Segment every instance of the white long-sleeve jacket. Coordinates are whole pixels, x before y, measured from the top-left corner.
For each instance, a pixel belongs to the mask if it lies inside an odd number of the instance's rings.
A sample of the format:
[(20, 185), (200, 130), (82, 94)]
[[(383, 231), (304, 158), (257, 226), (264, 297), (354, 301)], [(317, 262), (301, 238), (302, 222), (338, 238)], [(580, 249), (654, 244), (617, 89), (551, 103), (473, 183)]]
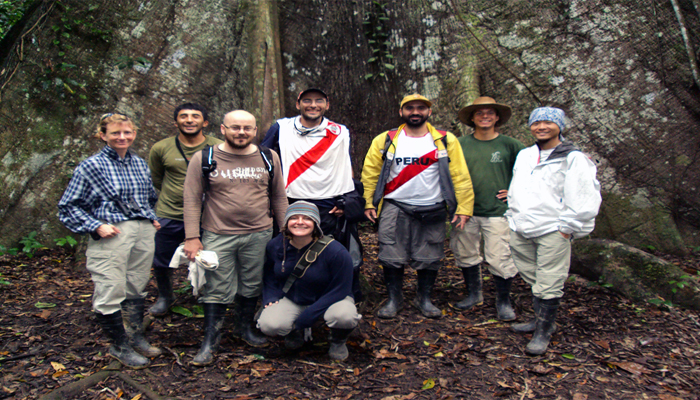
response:
[(588, 235), (594, 228), (595, 219), (601, 203), (600, 184), (596, 177), (596, 167), (588, 157), (567, 140), (558, 145), (546, 160), (538, 162), (540, 153), (537, 144), (525, 149), (518, 154), (513, 171), (513, 176), (508, 193), (508, 203), (509, 209), (506, 213), (510, 228), (527, 238), (533, 238), (557, 231), (579, 238)]

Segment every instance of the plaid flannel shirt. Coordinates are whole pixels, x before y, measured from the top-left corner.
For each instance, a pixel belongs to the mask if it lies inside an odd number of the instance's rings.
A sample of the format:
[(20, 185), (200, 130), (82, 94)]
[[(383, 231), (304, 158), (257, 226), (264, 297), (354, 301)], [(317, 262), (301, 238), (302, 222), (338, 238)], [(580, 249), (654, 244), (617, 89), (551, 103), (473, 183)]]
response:
[[(157, 219), (153, 209), (157, 199), (157, 195), (153, 186), (150, 171), (145, 160), (130, 152), (121, 160), (116, 151), (109, 146), (105, 146), (100, 152), (81, 162), (75, 170), (70, 182), (58, 204), (58, 216), (61, 222), (70, 230), (76, 233), (87, 233), (95, 231), (101, 225), (107, 223), (116, 223), (131, 219), (143, 218), (153, 220)], [(132, 198), (141, 210), (127, 217), (112, 199), (119, 198), (127, 204)]]

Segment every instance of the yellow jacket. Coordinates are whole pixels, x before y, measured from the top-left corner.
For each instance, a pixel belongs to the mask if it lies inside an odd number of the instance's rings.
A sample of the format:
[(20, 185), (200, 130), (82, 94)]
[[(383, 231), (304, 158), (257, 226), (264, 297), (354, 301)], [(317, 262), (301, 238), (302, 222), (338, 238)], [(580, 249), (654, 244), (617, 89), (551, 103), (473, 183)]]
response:
[[(456, 214), (471, 216), (473, 213), (474, 195), (470, 176), (460, 144), (452, 133), (436, 130), (430, 123), (426, 124), (438, 150), (438, 167), (440, 179), (440, 185), (451, 219)], [(361, 179), (364, 186), (364, 197), (366, 201), (365, 209), (381, 208), (381, 203), (398, 141), (399, 134), (403, 129), (405, 125), (401, 125), (394, 136), (384, 156), (387, 137), (390, 131), (386, 131), (374, 138), (365, 159)], [(446, 158), (444, 151), (443, 136), (446, 136), (447, 141)]]

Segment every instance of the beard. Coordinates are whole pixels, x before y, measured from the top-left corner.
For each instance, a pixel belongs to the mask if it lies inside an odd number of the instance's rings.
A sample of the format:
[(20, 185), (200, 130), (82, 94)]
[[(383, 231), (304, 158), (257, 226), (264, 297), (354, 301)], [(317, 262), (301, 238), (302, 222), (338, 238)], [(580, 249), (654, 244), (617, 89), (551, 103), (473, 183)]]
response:
[(202, 129), (200, 129), (192, 133), (184, 131), (178, 127), (179, 132), (184, 135), (187, 136), (195, 136), (199, 135), (202, 131)]
[(242, 143), (236, 143), (236, 138), (231, 137), (227, 135), (226, 134), (225, 139), (228, 145), (235, 149), (244, 149), (248, 147), (252, 142), (254, 138), (254, 137), (245, 138), (247, 139), (241, 144)]
[(412, 121), (412, 118), (416, 116), (416, 115), (412, 115), (408, 117), (402, 117), (402, 120), (410, 127), (414, 128), (422, 126), (427, 121), (429, 116), (424, 117), (420, 115), (417, 115), (420, 119), (418, 122)]

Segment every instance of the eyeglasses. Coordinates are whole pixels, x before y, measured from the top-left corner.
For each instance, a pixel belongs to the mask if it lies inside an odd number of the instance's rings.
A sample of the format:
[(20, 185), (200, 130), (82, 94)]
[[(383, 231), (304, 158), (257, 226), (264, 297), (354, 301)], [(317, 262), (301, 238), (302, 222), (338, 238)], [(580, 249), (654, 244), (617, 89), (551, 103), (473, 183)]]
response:
[(306, 98), (301, 100), (300, 99), (300, 103), (308, 106), (309, 105), (315, 104), (320, 105), (325, 105), (327, 101), (325, 98), (321, 98), (313, 99)]
[(230, 130), (233, 132), (238, 132), (243, 131), (246, 133), (250, 133), (254, 131), (257, 127), (255, 126), (243, 126), (233, 125), (229, 127), (222, 123), (222, 124), (225, 128)]
[(110, 117), (114, 115), (118, 115), (123, 117), (128, 118), (125, 114), (114, 112), (116, 113), (106, 113), (101, 116), (100, 121), (101, 122)]

